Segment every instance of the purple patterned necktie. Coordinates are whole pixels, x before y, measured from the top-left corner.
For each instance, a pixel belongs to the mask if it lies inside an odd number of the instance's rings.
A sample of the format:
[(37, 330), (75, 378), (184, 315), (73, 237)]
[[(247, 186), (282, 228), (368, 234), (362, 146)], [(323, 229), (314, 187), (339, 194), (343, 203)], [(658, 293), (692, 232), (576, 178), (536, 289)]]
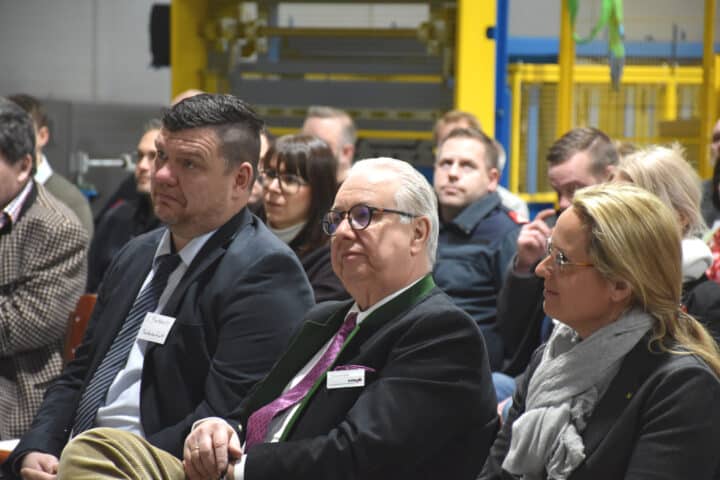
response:
[(263, 442), (272, 419), (278, 414), (291, 407), (303, 399), (318, 379), (333, 363), (341, 349), (347, 337), (354, 329), (356, 325), (357, 313), (353, 312), (347, 316), (341, 327), (328, 348), (315, 365), (298, 384), (271, 402), (256, 411), (249, 417), (247, 425), (246, 449), (257, 443)]

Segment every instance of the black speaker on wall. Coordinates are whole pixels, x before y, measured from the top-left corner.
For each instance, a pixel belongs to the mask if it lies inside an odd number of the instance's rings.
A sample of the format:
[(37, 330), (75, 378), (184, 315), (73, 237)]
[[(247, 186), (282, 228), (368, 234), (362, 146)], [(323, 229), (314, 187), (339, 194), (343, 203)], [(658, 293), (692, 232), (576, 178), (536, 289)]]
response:
[(151, 9), (150, 22), (150, 44), (152, 56), (152, 67), (166, 67), (170, 65), (170, 5), (166, 4), (154, 4)]

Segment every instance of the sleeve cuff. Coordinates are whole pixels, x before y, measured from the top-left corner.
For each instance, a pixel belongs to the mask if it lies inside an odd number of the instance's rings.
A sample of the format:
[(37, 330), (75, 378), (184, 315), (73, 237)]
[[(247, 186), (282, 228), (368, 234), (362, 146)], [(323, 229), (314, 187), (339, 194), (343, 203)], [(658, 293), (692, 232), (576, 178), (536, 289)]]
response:
[(240, 460), (236, 462), (233, 470), (233, 480), (244, 480), (244, 471), (247, 455), (243, 454)]

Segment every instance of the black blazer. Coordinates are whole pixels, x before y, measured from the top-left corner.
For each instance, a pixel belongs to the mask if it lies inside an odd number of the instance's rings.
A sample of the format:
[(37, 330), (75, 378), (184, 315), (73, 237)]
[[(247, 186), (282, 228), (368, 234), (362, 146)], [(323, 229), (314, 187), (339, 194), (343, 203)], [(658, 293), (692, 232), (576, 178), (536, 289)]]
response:
[[(570, 475), (569, 480), (642, 479), (693, 480), (720, 479), (720, 381), (707, 365), (694, 356), (651, 352), (648, 347), (649, 336), (645, 336), (622, 361), (621, 368), (596, 406), (582, 435), (587, 459)], [(525, 409), (525, 399), (529, 380), (540, 361), (543, 349), (539, 349), (535, 354), (526, 374), (519, 382), (509, 415), (495, 442), (479, 480), (515, 479), (500, 467), (509, 449), (513, 423)]]
[[(244, 208), (212, 236), (198, 253), (164, 308), (163, 313), (177, 318), (164, 345), (149, 344), (144, 357), (140, 407), (143, 430), (149, 442), (181, 458), (183, 442), (194, 421), (210, 416), (227, 416), (240, 402), (252, 386), (265, 375), (287, 344), (292, 332), (297, 329), (305, 312), (313, 305), (311, 288), (295, 254)], [(59, 456), (70, 434), (80, 396), (108, 349), (126, 316), (149, 270), (163, 230), (157, 230), (133, 239), (117, 256), (105, 277), (88, 330), (73, 362), (68, 364), (60, 378), (50, 387), (32, 426), (6, 463), (16, 469), (22, 455), (30, 451), (40, 451)]]
[(329, 244), (317, 248), (312, 251), (299, 256), (300, 260), (307, 275), (314, 292), (316, 303), (332, 300), (346, 300), (350, 298), (341, 282), (332, 269), (331, 258), (331, 252)]
[[(498, 428), (494, 393), (485, 346), (476, 323), (435, 286), (430, 275), (365, 319), (339, 355), (333, 367), (352, 365), (368, 368), (365, 387), (327, 390), (323, 379), (302, 403), (280, 442), (257, 444), (248, 449), (245, 470), (246, 478), (255, 480), (288, 478), (299, 479), (473, 479), (482, 465)], [(320, 305), (308, 314), (303, 328), (271, 372), (240, 407), (235, 419), (245, 425), (250, 414), (280, 395), (282, 389), (339, 328), (353, 302), (330, 302)]]

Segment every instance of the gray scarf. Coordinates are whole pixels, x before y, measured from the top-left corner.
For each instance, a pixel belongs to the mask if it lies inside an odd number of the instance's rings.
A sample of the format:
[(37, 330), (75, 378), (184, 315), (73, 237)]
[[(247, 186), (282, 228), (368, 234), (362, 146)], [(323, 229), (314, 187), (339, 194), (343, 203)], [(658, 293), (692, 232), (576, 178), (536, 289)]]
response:
[(582, 341), (574, 330), (561, 323), (557, 325), (545, 348), (541, 361), (530, 380), (527, 393), (525, 412), (513, 423), (510, 449), (502, 465), (503, 469), (525, 480), (543, 479), (545, 471), (548, 479), (565, 480), (585, 458), (584, 446), (581, 434), (585, 428), (587, 419), (595, 408), (597, 402), (619, 369), (623, 358), (652, 327), (652, 317), (638, 309), (632, 309), (622, 314), (618, 320), (598, 330)]

